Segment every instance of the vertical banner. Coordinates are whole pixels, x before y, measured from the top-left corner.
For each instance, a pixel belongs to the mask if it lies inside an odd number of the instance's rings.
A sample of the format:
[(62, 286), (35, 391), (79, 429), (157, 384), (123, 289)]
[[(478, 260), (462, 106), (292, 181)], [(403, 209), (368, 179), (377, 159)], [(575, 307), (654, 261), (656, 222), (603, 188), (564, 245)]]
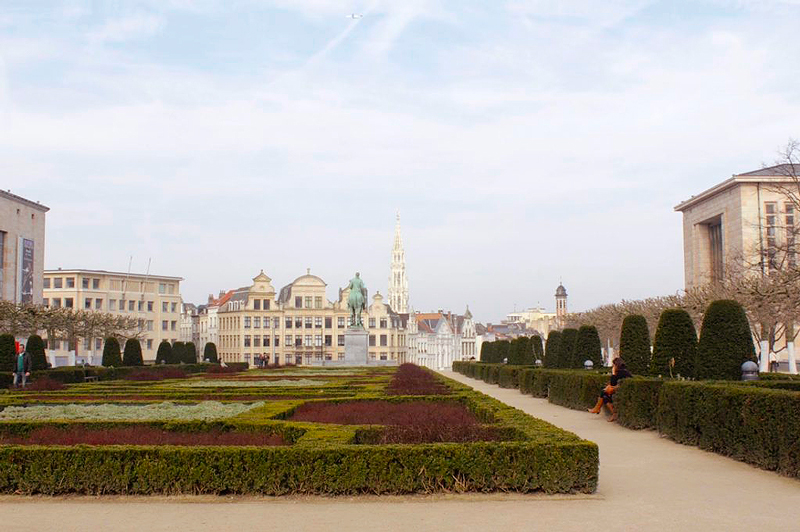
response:
[(34, 269), (34, 241), (20, 237), (18, 245), (18, 269), (17, 273), (18, 285), (18, 293), (17, 302), (22, 303), (33, 303)]

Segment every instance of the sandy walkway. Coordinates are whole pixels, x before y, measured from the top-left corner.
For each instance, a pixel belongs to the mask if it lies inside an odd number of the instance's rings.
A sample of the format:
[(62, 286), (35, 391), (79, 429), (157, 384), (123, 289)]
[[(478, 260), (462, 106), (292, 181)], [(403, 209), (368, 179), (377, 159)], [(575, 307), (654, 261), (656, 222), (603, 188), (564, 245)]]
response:
[(666, 530), (701, 531), (763, 530), (800, 531), (800, 482), (690, 447), (678, 445), (651, 432), (631, 431), (606, 422), (603, 418), (555, 406), (543, 400), (521, 395), (517, 390), (505, 390), (446, 371), (447, 376), (466, 383), (498, 399), (598, 443), (601, 451), (600, 485), (596, 495), (571, 497), (502, 495), (330, 498), (309, 497), (287, 498), (247, 498), (180, 497), (172, 498), (110, 497), (104, 498), (77, 497), (61, 498), (0, 497), (0, 531), (54, 530), (67, 531), (192, 530), (235, 530), (340, 530), (399, 531), (546, 530), (550, 532), (571, 531)]

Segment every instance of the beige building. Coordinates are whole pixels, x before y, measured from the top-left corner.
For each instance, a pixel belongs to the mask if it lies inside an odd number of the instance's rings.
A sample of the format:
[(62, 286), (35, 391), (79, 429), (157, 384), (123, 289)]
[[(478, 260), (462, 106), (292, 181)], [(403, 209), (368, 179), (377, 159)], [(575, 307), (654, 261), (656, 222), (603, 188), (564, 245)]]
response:
[[(344, 360), (344, 335), (350, 318), (347, 309), (348, 290), (339, 290), (339, 298), (334, 303), (328, 300), (326, 294), (327, 284), (320, 278), (309, 272), (278, 291), (274, 289), (271, 279), (262, 270), (253, 280), (253, 284), (233, 291), (217, 309), (218, 329), (217, 351), (222, 361), (255, 363), (257, 357), (263, 357), (270, 364), (295, 364), (312, 365)], [(398, 361), (402, 359), (406, 348), (405, 321), (402, 316), (395, 313), (384, 303), (382, 295), (376, 294), (362, 319), (369, 334), (368, 354), (371, 360)]]
[(6, 191), (0, 191), (0, 299), (22, 303), (42, 304), (42, 280), (45, 245), (45, 216), (49, 209), (41, 204), (23, 198)]
[[(143, 358), (146, 363), (154, 361), (159, 343), (163, 340), (173, 343), (181, 338), (181, 314), (180, 277), (122, 273), (99, 270), (85, 270), (81, 269), (67, 270), (45, 270), (43, 278), (43, 305), (51, 307), (63, 307), (90, 311), (105, 312), (133, 317), (139, 320)], [(84, 338), (82, 344), (70, 346), (58, 339), (48, 339), (54, 365), (73, 365), (82, 361), (95, 365), (100, 364), (103, 345), (103, 338)]]
[(563, 329), (568, 311), (567, 301), (568, 297), (565, 287), (560, 283), (556, 290), (555, 295), (556, 313), (546, 312), (544, 308), (538, 307), (530, 308), (520, 312), (509, 313), (506, 317), (505, 324), (519, 325), (533, 333), (538, 333), (542, 338), (546, 338), (550, 331)]
[(726, 268), (736, 261), (744, 260), (748, 264), (762, 265), (766, 274), (770, 266), (770, 251), (781, 247), (791, 235), (795, 224), (795, 207), (780, 188), (794, 185), (789, 165), (779, 165), (737, 175), (679, 204), (675, 209), (683, 214), (683, 228), (685, 283), (687, 289), (711, 282), (724, 276)]

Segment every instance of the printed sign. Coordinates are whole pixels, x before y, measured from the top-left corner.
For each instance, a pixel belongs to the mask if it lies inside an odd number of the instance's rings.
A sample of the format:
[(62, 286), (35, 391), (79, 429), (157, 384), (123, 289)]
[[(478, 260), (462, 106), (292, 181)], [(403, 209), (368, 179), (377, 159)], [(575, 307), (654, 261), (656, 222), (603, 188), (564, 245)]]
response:
[(34, 271), (34, 241), (20, 237), (19, 244), (19, 250), (18, 281), (19, 283), (18, 302), (23, 303), (33, 303)]

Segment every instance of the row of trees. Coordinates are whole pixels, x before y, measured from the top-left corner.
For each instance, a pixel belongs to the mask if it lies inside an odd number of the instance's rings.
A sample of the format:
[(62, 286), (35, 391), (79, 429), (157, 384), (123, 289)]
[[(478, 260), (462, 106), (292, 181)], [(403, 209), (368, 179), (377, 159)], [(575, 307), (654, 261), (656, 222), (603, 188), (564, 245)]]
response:
[(156, 364), (181, 364), (179, 363), (192, 364), (197, 363), (197, 349), (193, 342), (184, 343), (179, 341), (171, 344), (167, 341), (162, 341), (159, 345), (156, 356)]
[[(16, 341), (14, 336), (10, 334), (0, 334), (0, 371), (8, 372), (15, 371), (16, 353)], [(40, 336), (34, 334), (29, 337), (27, 341), (26, 348), (31, 355), (31, 365), (33, 370), (47, 369), (48, 365), (45, 350), (44, 342)]]
[(593, 326), (584, 325), (578, 328), (567, 328), (562, 331), (552, 331), (548, 336), (545, 349), (544, 366), (548, 368), (583, 368), (586, 361), (590, 360), (595, 367), (600, 367), (603, 362), (601, 344), (597, 329)]
[(495, 363), (507, 362), (508, 364), (519, 365), (533, 365), (537, 359), (542, 359), (543, 353), (542, 338), (538, 335), (530, 337), (521, 337), (511, 340), (499, 340), (492, 342), (484, 342), (481, 347), (480, 359), (482, 362)]

